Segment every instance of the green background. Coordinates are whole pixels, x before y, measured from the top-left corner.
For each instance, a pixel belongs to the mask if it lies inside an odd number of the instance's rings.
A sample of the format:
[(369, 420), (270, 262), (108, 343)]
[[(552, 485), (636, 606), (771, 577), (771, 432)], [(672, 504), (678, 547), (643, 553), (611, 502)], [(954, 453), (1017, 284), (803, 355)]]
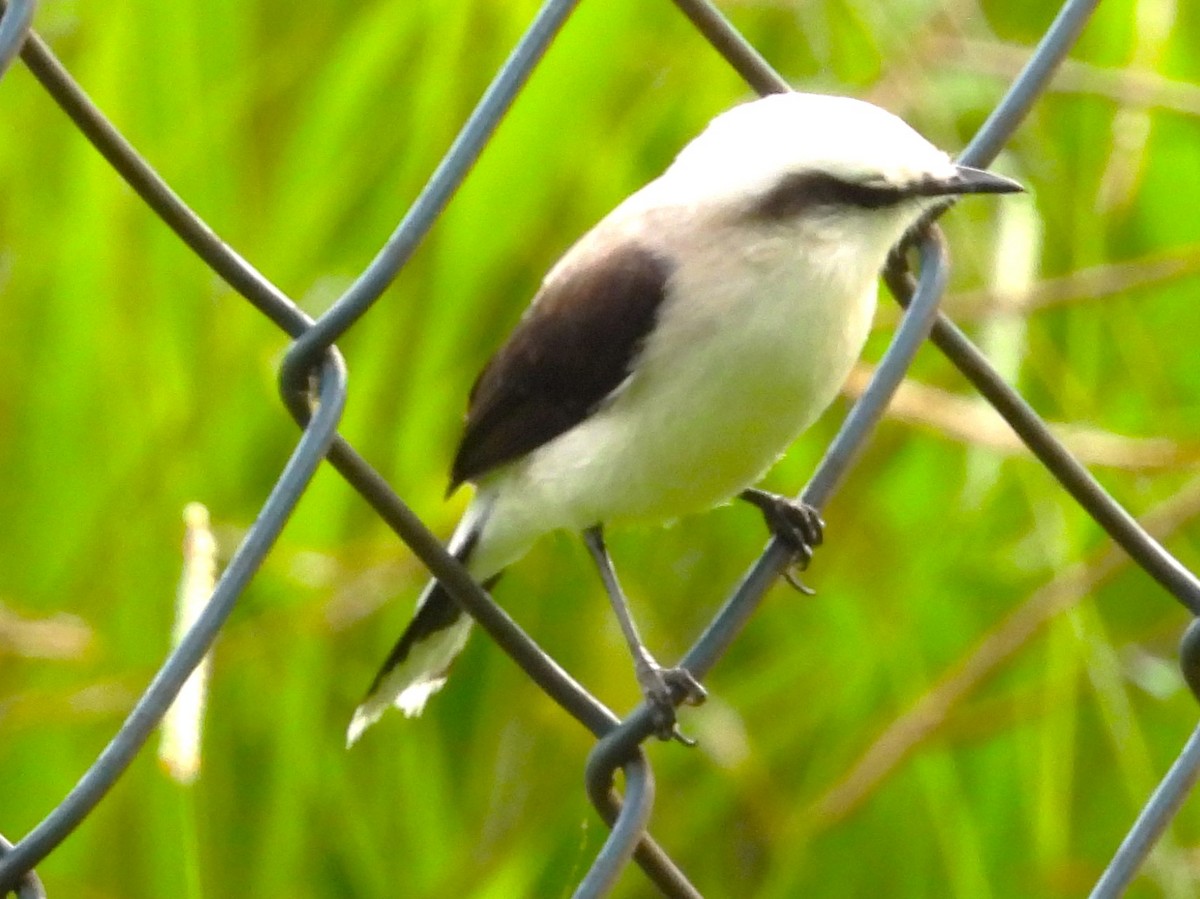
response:
[[(814, 599), (777, 587), (708, 680), (711, 702), (682, 716), (701, 748), (649, 745), (659, 788), (651, 829), (707, 896), (972, 897), (1084, 895), (1197, 720), (1197, 706), (1173, 668), (1185, 616), (988, 416), (950, 364), (928, 347), (912, 372), (922, 386), (886, 421), (826, 514), (828, 540), (808, 574)], [(168, 650), (185, 503), (206, 503), (226, 556), (248, 528), (297, 437), (273, 386), (285, 338), (201, 265), (123, 184), (18, 63), (0, 85), (0, 833), (18, 839), (64, 795), (107, 740)], [(391, 715), (347, 754), (342, 739), (351, 710), (409, 614), (423, 568), (329, 468), (323, 469), (216, 644), (200, 781), (188, 789), (165, 777), (149, 746), (100, 807), (39, 869), (52, 897), (569, 896), (604, 838), (581, 784), (590, 738), (478, 634), (421, 720)], [(1200, 374), (1200, 11), (1172, 0), (1107, 0), (1065, 69), (997, 164), (1030, 187), (1030, 197), (966, 202), (945, 221), (955, 265), (948, 307), (1122, 502), (1139, 515), (1158, 509), (1170, 546), (1187, 565), (1198, 559)], [(417, 192), (535, 10), (530, 0), (287, 3), (180, 0), (98, 4), (58, 0), (41, 10), (36, 25), (102, 109), (221, 236), (312, 314), (321, 312), (369, 261)], [(467, 388), (557, 255), (622, 197), (653, 176), (712, 115), (749, 95), (745, 86), (667, 1), (585, 0), (442, 219), (378, 306), (343, 340), (352, 386), (342, 430), (438, 534), (449, 534), (467, 493), (441, 501)], [(1045, 2), (749, 2), (725, 10), (795, 86), (874, 99), (952, 152), (965, 145), (1054, 15)], [(616, 529), (609, 540), (649, 644), (668, 661), (688, 646), (765, 541), (756, 511), (734, 505), (660, 529)], [(498, 600), (576, 676), (620, 713), (638, 698), (623, 647), (583, 548), (565, 535), (544, 540), (498, 587)], [(1200, 802), (1190, 802), (1133, 895), (1187, 897), (1196, 891)], [(769, 476), (767, 487), (797, 492), (845, 412), (843, 399)], [(866, 357), (878, 359), (896, 316), (886, 301)], [(649, 896), (648, 881), (631, 868), (616, 894)]]

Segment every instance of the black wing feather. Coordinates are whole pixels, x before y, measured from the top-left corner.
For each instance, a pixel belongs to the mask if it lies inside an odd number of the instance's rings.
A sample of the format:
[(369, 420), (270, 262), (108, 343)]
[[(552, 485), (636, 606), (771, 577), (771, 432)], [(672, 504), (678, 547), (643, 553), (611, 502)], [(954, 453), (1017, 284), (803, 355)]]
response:
[(532, 451), (585, 419), (629, 375), (630, 367), (653, 323), (665, 293), (670, 266), (666, 259), (631, 243), (595, 264), (565, 271), (544, 287), (506, 342), (484, 367), (471, 390), (464, 432), (453, 464), (451, 489)]

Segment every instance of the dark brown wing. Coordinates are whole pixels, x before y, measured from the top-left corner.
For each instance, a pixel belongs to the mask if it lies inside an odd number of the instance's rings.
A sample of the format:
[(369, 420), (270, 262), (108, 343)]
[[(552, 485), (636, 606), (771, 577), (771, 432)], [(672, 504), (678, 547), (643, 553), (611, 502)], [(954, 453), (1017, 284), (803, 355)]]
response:
[(666, 260), (637, 245), (629, 245), (592, 264), (564, 272), (544, 287), (509, 338), (485, 366), (471, 390), (465, 428), (452, 468), (451, 489), (537, 448), (585, 419), (629, 375), (629, 367), (652, 326), (665, 293), (670, 266)]

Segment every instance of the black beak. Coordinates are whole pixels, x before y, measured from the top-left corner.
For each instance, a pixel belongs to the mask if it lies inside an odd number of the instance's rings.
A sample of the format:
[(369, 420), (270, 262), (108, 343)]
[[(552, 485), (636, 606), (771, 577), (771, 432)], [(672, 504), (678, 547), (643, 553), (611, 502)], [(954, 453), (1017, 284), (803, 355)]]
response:
[(949, 178), (931, 185), (931, 195), (997, 194), (1021, 192), (1025, 190), (1021, 184), (1009, 178), (985, 170), (958, 165), (955, 174)]

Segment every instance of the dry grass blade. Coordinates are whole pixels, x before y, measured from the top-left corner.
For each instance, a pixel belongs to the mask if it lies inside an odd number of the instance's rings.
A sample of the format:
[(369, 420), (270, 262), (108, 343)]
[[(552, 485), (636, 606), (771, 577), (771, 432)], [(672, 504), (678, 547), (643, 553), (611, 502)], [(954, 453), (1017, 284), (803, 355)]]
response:
[[(981, 399), (953, 394), (909, 379), (902, 383), (888, 409), (890, 417), (912, 424), (933, 428), (943, 435), (973, 446), (984, 447), (1008, 454), (1028, 454), (1028, 450), (995, 409)], [(1180, 443), (1169, 439), (1130, 437), (1074, 424), (1057, 423), (1050, 426), (1076, 457), (1086, 464), (1130, 470), (1164, 469), (1192, 463), (1200, 458), (1200, 446)], [(860, 365), (852, 374), (844, 389), (848, 396), (857, 397), (865, 388), (872, 374), (871, 366)]]
[[(1079, 93), (1102, 96), (1130, 106), (1165, 109), (1193, 116), (1200, 115), (1200, 85), (1167, 78), (1155, 72), (1132, 68), (1112, 68), (1069, 59), (1064, 62), (1050, 87), (1050, 91)], [(1025, 63), (1028, 53), (1026, 48), (999, 42), (953, 38), (936, 38), (931, 41), (933, 52), (950, 63), (957, 61), (972, 71), (1007, 78), (1013, 77)]]
[[(1193, 244), (1167, 253), (1156, 253), (1139, 259), (1096, 265), (1056, 277), (1042, 279), (1020, 293), (1002, 292), (988, 288), (954, 293), (947, 296), (943, 304), (956, 321), (976, 321), (998, 312), (1005, 315), (1026, 316), (1045, 309), (1077, 303), (1106, 299), (1136, 290), (1163, 285), (1172, 281), (1200, 274), (1200, 247)], [(884, 305), (876, 316), (875, 328), (892, 327), (899, 317), (899, 310)]]
[[(1050, 619), (1076, 603), (1130, 563), (1127, 556), (1111, 544), (1091, 559), (1071, 566), (1033, 593), (914, 703), (912, 707), (893, 721), (848, 769), (847, 773), (811, 805), (812, 818), (818, 828), (829, 828), (852, 813), (920, 745), (934, 735), (956, 707), (1029, 642)], [(1195, 480), (1144, 517), (1144, 525), (1155, 537), (1164, 539), (1200, 513), (1200, 479)]]
[(26, 618), (0, 605), (0, 658), (7, 654), (33, 659), (79, 659), (89, 651), (93, 643), (93, 632), (83, 620), (74, 615), (59, 613), (47, 618), (34, 620)]

